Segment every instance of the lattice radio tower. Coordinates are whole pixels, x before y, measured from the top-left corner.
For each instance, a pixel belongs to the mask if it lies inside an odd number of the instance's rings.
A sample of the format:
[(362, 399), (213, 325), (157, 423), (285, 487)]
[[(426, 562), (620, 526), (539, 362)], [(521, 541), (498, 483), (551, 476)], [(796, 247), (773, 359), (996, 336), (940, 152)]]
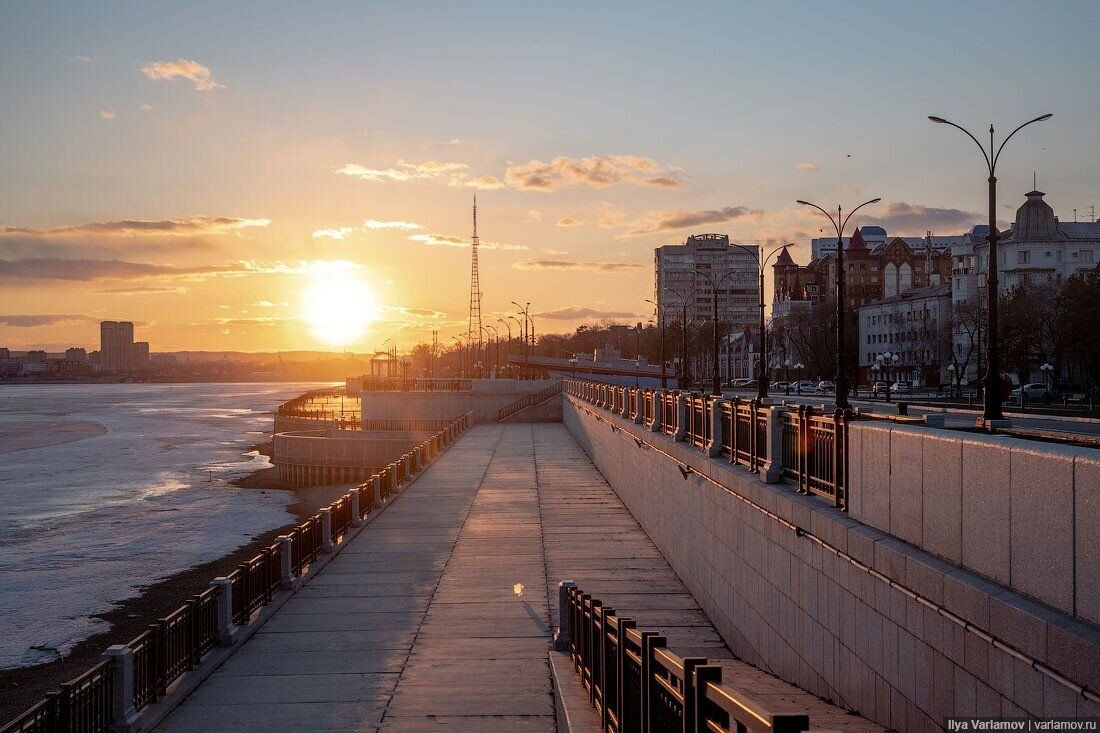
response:
[(477, 203), (475, 192), (473, 202), (473, 232), (471, 242), (471, 277), (467, 340), (467, 347), (471, 352), (471, 365), (476, 364), (482, 350), (482, 331), (481, 302), (482, 294), (480, 290), (478, 259), (479, 238), (477, 232)]

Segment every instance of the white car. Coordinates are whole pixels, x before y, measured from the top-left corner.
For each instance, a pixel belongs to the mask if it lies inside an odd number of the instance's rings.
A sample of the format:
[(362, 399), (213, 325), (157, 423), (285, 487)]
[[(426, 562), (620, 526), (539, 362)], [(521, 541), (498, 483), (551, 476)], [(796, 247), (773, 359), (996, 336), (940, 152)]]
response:
[(738, 388), (742, 388), (754, 385), (757, 380), (750, 378), (742, 378), (736, 379), (730, 381), (730, 387), (735, 389)]
[(1030, 400), (1041, 399), (1048, 399), (1051, 395), (1051, 391), (1047, 384), (1041, 383), (1031, 383), (1015, 388), (1011, 393), (1011, 399), (1019, 399), (1022, 391), (1023, 395)]
[(804, 380), (802, 381), (798, 381), (791, 384), (791, 390), (801, 394), (817, 394), (818, 390), (817, 385), (813, 382)]
[(910, 383), (902, 381), (894, 382), (890, 387), (890, 392), (897, 394), (910, 394), (912, 391)]

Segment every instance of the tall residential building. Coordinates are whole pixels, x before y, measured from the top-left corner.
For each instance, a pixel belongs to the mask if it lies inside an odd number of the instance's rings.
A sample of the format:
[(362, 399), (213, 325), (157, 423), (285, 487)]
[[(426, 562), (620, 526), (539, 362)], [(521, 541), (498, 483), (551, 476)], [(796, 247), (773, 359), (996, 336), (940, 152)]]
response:
[(145, 370), (149, 368), (150, 364), (150, 348), (148, 342), (133, 342), (132, 355), (132, 367), (136, 370)]
[(134, 337), (134, 326), (132, 322), (105, 321), (100, 323), (101, 331), (101, 359), (104, 369), (111, 371), (130, 371), (133, 367)]
[[(952, 286), (946, 282), (936, 285), (910, 289), (858, 308), (859, 378), (861, 382), (886, 381), (910, 381), (914, 386), (933, 387), (951, 381), (948, 369), (952, 344), (951, 314), (952, 308)], [(878, 358), (888, 353), (899, 358), (886, 364)]]
[(683, 318), (685, 304), (688, 322), (709, 322), (713, 317), (712, 290), (717, 298), (719, 323), (730, 325), (733, 332), (748, 328), (755, 332), (759, 317), (758, 245), (731, 245), (728, 235), (716, 234), (690, 235), (684, 245), (666, 245), (655, 249), (655, 300), (658, 305), (658, 324), (677, 323)]
[(86, 349), (80, 347), (66, 348), (65, 355), (65, 360), (70, 361), (83, 362), (88, 360)]

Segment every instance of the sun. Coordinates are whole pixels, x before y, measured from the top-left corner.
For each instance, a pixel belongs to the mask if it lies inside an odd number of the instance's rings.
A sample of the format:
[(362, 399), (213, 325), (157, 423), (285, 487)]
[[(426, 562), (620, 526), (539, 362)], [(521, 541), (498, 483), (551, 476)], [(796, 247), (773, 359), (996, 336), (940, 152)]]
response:
[(301, 317), (309, 326), (314, 337), (322, 341), (336, 345), (345, 345), (362, 337), (376, 316), (377, 304), (373, 289), (360, 276), (358, 266), (346, 261), (313, 262), (308, 271), (309, 282), (302, 296)]

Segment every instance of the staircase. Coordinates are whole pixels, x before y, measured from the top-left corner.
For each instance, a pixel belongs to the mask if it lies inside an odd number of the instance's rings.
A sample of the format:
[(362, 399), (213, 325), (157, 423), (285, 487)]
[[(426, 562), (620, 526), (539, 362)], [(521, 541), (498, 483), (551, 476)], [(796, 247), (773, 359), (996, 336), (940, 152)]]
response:
[(498, 422), (505, 422), (523, 410), (540, 405), (560, 395), (562, 391), (562, 381), (558, 382), (536, 393), (526, 395), (500, 409), (498, 413)]

